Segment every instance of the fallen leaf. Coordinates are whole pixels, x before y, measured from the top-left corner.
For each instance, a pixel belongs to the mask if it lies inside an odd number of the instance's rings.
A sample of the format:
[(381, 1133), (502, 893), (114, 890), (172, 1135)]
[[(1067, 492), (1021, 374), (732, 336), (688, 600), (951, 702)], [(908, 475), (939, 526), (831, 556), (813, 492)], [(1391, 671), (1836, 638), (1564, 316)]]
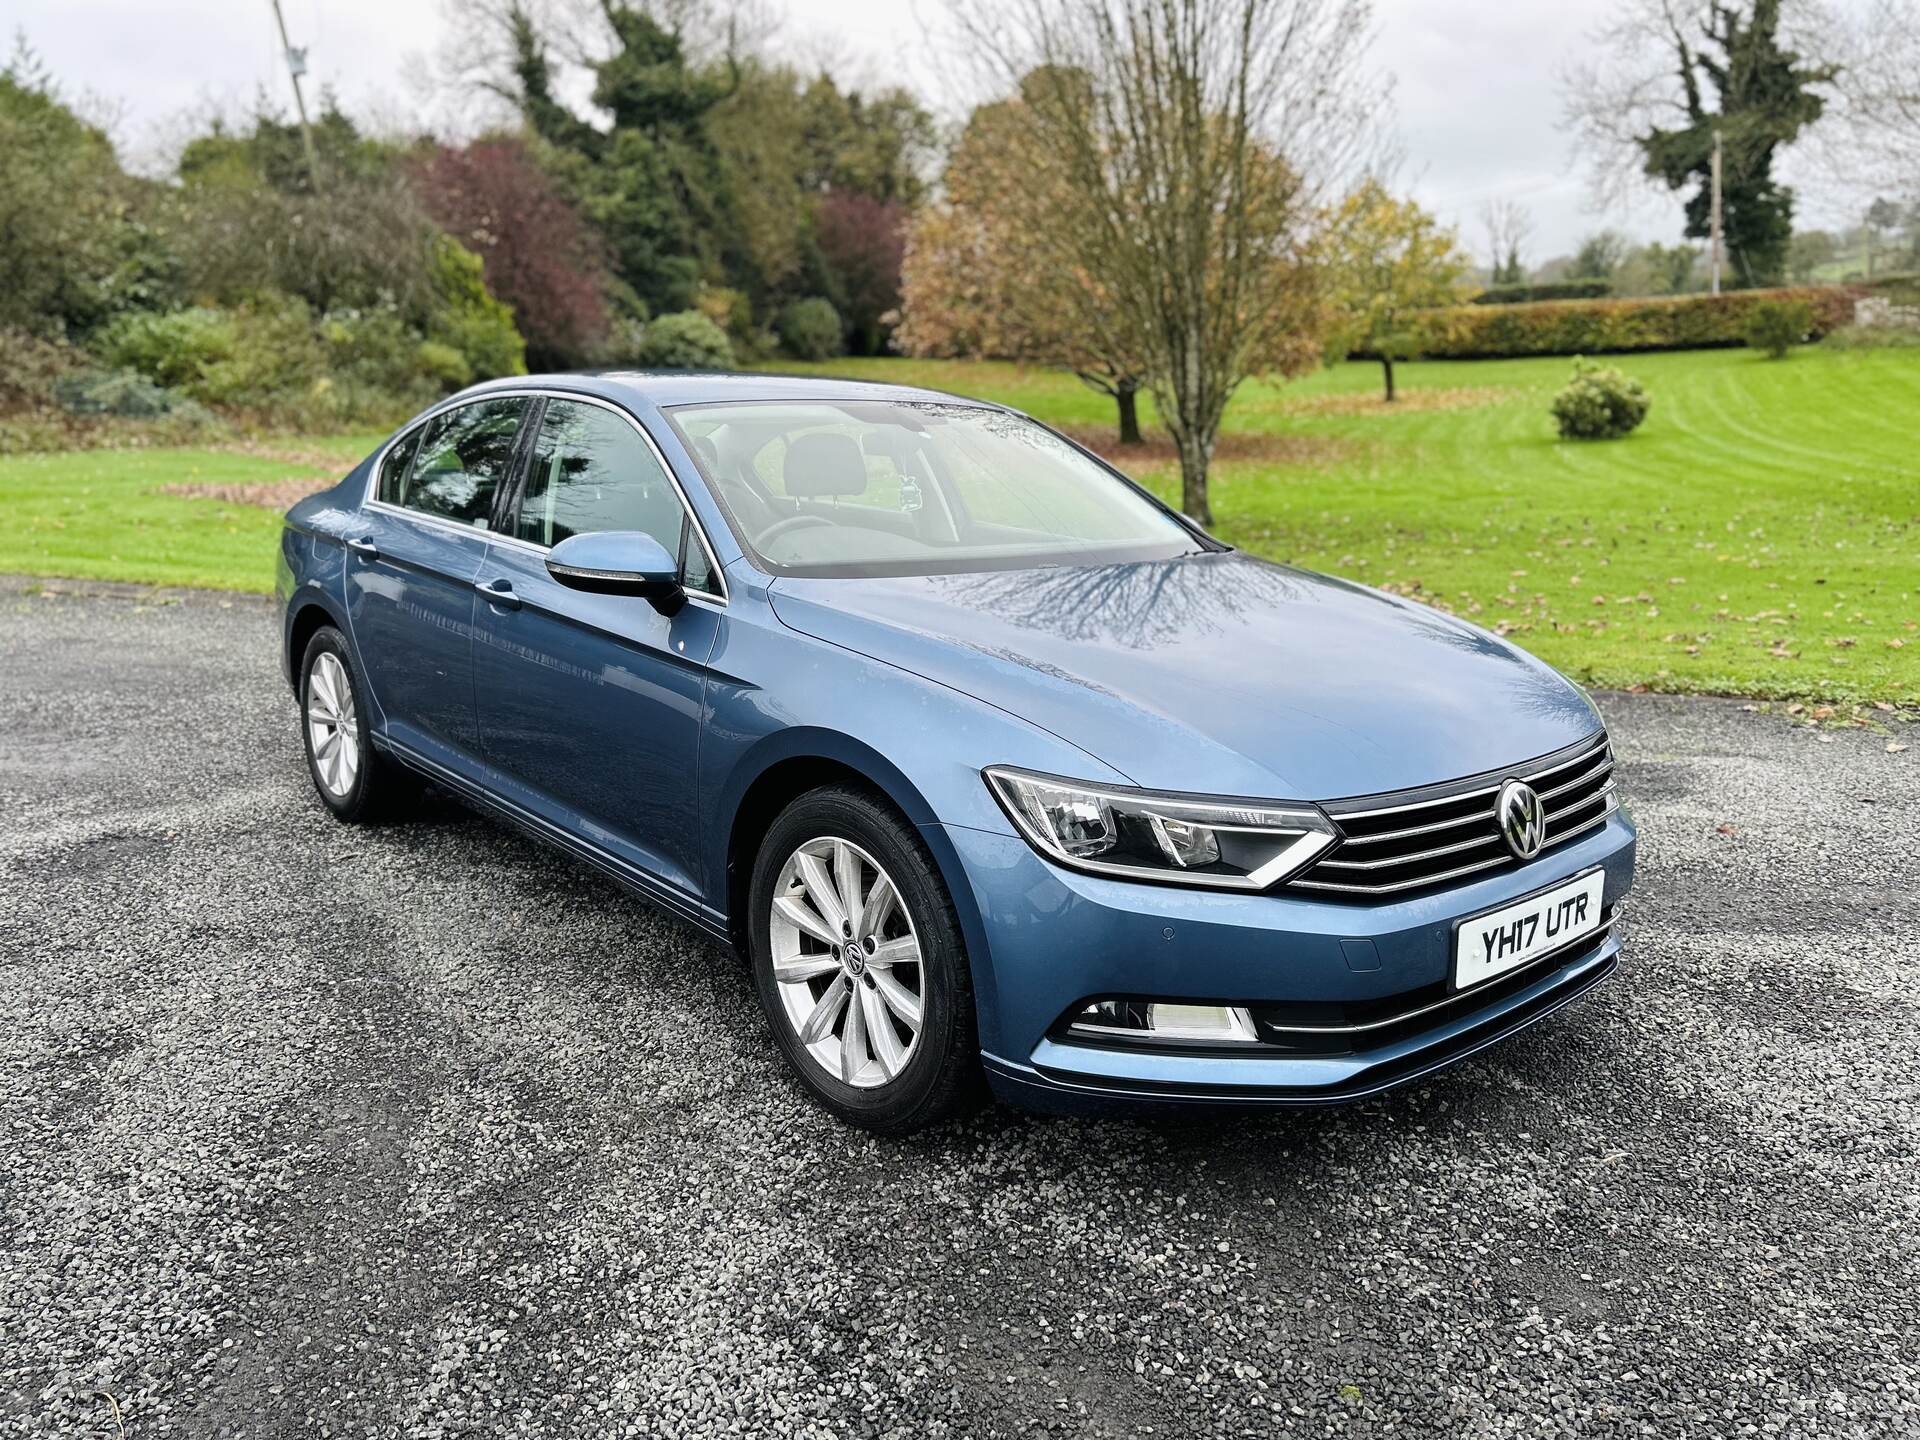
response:
[(1736, 837), (1738, 832), (1735, 827), (1730, 824), (1723, 823), (1717, 827), (1717, 833), (1729, 837)]
[(1887, 753), (1899, 753), (1905, 751), (1908, 747), (1905, 743), (1896, 741), (1889, 741), (1886, 746)]

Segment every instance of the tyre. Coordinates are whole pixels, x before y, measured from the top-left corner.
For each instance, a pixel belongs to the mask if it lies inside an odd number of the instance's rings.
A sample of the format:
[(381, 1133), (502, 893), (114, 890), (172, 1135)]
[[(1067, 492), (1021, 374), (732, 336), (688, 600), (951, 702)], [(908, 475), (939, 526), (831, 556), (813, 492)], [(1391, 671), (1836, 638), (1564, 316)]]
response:
[(339, 819), (359, 824), (388, 816), (416, 792), (409, 776), (372, 748), (364, 684), (345, 639), (337, 629), (327, 625), (313, 634), (301, 662), (299, 695), (302, 733), (310, 774), (320, 798)]
[(939, 1122), (973, 1103), (980, 1090), (978, 1048), (969, 967), (953, 906), (931, 856), (911, 826), (877, 798), (850, 787), (813, 790), (791, 804), (772, 824), (756, 858), (750, 891), (750, 938), (756, 986), (778, 1044), (799, 1080), (822, 1105), (852, 1126), (900, 1136)]

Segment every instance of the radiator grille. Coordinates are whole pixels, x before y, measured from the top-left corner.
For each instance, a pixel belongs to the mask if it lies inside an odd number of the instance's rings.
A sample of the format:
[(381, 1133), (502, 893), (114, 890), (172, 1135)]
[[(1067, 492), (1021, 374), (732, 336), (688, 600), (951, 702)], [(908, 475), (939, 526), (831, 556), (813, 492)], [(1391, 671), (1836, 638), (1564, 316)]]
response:
[(1295, 888), (1363, 896), (1384, 895), (1437, 885), (1490, 869), (1518, 864), (1496, 824), (1495, 805), (1500, 786), (1509, 776), (1524, 780), (1539, 794), (1546, 819), (1544, 852), (1600, 825), (1617, 807), (1611, 747), (1604, 731), (1568, 749), (1516, 767), (1507, 773), (1421, 790), (1323, 806), (1342, 831), (1344, 839), (1289, 884)]

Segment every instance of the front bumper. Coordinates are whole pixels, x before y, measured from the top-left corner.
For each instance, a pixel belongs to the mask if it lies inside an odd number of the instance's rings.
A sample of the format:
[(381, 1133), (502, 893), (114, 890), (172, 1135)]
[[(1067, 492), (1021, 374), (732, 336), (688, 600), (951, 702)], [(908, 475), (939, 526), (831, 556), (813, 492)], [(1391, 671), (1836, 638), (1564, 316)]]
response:
[[(985, 1069), (998, 1096), (1025, 1107), (1079, 1112), (1199, 1104), (1248, 1107), (1340, 1103), (1366, 1097), (1452, 1064), (1551, 1013), (1606, 979), (1619, 964), (1620, 929), (1451, 999), (1454, 923), (1597, 867), (1605, 873), (1603, 908), (1615, 916), (1634, 878), (1635, 831), (1624, 809), (1597, 830), (1529, 862), (1441, 891), (1387, 903), (1332, 902), (1286, 891), (1250, 896), (1109, 880), (1068, 871), (1044, 861), (1017, 837), (949, 826), (945, 832), (965, 872), (981, 924), (974, 968)], [(1300, 1053), (1272, 1044), (1209, 1048), (1091, 1040), (1065, 1033), (1063, 1018), (1091, 1000), (1111, 996), (1245, 1006), (1256, 1011), (1318, 1006), (1369, 1014), (1422, 1013), (1401, 1023), (1356, 1030), (1339, 1053)]]

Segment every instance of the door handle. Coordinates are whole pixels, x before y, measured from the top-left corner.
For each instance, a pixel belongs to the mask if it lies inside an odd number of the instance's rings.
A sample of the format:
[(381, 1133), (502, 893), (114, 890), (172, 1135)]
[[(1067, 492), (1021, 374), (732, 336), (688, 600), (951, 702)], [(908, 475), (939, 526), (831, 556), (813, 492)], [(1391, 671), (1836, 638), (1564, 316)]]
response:
[(380, 555), (379, 549), (370, 539), (364, 538), (347, 540), (348, 548), (369, 562), (378, 560)]
[(522, 602), (514, 592), (510, 581), (502, 578), (491, 581), (474, 581), (474, 589), (491, 604), (500, 608), (511, 610), (520, 608)]

